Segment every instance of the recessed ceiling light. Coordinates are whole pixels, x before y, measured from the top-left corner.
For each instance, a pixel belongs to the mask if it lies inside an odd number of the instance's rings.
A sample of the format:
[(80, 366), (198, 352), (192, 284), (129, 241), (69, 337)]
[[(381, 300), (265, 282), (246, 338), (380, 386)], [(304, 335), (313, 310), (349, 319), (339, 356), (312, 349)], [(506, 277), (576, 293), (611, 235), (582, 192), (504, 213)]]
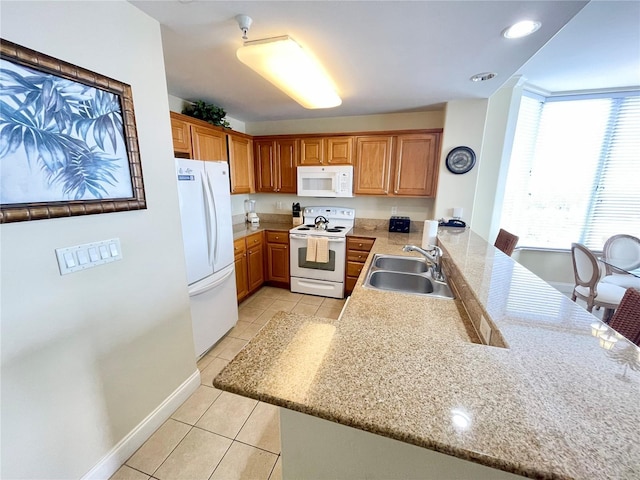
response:
[(496, 77), (497, 73), (487, 72), (483, 72), (485, 73), (480, 73), (472, 76), (470, 79), (471, 81), (476, 82), (486, 81)]
[(512, 39), (524, 37), (533, 33), (541, 27), (541, 23), (537, 21), (525, 20), (526, 21), (521, 21), (509, 27), (502, 32), (503, 36), (508, 39)]

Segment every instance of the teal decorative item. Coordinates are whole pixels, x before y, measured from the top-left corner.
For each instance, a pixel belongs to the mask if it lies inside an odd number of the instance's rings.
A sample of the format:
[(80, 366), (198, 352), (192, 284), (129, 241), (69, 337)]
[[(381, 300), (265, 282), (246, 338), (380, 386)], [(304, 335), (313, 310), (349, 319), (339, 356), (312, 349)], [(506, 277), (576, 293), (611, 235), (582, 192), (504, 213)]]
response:
[(205, 121), (215, 126), (221, 126), (225, 128), (230, 128), (230, 124), (224, 119), (226, 115), (226, 111), (222, 108), (212, 104), (209, 104), (203, 101), (195, 101), (192, 105), (185, 107), (182, 113), (189, 116)]

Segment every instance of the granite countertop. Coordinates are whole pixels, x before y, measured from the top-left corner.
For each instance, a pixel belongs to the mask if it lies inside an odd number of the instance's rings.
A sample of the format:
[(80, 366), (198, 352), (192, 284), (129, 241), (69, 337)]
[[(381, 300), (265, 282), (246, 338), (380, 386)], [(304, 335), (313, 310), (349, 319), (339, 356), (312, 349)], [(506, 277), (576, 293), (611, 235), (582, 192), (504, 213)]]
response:
[[(581, 479), (640, 479), (640, 348), (621, 338), (609, 352), (600, 347), (598, 339), (591, 335), (591, 326), (597, 319), (468, 229), (440, 229), (438, 237), (444, 252), (445, 266), (462, 298), (450, 300), (379, 291), (361, 286), (373, 254), (369, 259), (340, 319), (336, 320), (279, 312), (213, 381), (218, 388), (510, 472), (535, 478)], [(405, 243), (421, 244), (421, 233), (401, 234), (356, 229), (352, 234), (376, 238), (372, 252), (415, 256), (400, 249)], [(487, 317), (503, 347), (481, 345), (471, 323), (478, 310)]]

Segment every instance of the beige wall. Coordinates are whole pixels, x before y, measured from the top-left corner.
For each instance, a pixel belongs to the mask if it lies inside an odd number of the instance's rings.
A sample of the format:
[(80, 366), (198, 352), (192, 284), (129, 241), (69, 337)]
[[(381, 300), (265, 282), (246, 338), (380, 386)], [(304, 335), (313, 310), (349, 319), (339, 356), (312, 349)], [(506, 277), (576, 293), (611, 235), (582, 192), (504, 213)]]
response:
[[(180, 227), (176, 185), (174, 180), (167, 96), (159, 24), (127, 2), (2, 2), (2, 38), (130, 84), (132, 87), (148, 210), (5, 224), (0, 226), (1, 246), (2, 443), (2, 479), (80, 478), (99, 462), (121, 440), (196, 371)], [(58, 270), (54, 249), (117, 237), (121, 240), (123, 260), (61, 277)]]
[[(168, 95), (169, 109), (174, 112), (182, 113), (183, 109), (190, 103), (188, 101), (178, 97), (172, 95)], [(238, 132), (246, 132), (245, 122), (236, 119), (227, 115), (225, 118), (230, 124), (230, 128)]]
[(506, 180), (522, 91), (522, 83), (520, 78), (514, 78), (491, 97), (489, 101), (481, 156), (479, 160), (477, 188), (475, 194), (472, 224), (473, 230), (490, 243), (494, 242), (500, 227), (500, 221)]
[(443, 127), (443, 111), (437, 110), (435, 111), (389, 114), (342, 117), (329, 117), (313, 119), (305, 119), (259, 122), (246, 122), (247, 134), (256, 135), (296, 134), (311, 133), (328, 133), (395, 130), (408, 129), (426, 129)]
[[(483, 141), (488, 102), (487, 98), (477, 100), (464, 100), (448, 102), (446, 109), (442, 146), (440, 170), (437, 195), (435, 205), (435, 218), (452, 218), (452, 207), (463, 207), (462, 219), (470, 224), (473, 216), (475, 191), (476, 191), (480, 161), (482, 157)], [(474, 150), (477, 160), (476, 166), (468, 173), (459, 176), (448, 171), (445, 165), (446, 156), (456, 146), (467, 146)]]

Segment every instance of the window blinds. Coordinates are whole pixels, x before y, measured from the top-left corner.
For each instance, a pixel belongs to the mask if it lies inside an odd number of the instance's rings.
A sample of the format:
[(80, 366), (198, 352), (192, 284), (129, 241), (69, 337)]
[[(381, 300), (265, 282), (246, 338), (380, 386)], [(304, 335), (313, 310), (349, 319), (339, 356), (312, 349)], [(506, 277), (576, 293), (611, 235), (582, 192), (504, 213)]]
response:
[(617, 233), (626, 233), (640, 237), (640, 96), (590, 97), (573, 97), (569, 100), (549, 101), (524, 95), (521, 104), (505, 191), (505, 202), (503, 208), (502, 227), (520, 236), (519, 245), (523, 247), (556, 248), (569, 249), (572, 242), (578, 241), (598, 251), (608, 237)]

